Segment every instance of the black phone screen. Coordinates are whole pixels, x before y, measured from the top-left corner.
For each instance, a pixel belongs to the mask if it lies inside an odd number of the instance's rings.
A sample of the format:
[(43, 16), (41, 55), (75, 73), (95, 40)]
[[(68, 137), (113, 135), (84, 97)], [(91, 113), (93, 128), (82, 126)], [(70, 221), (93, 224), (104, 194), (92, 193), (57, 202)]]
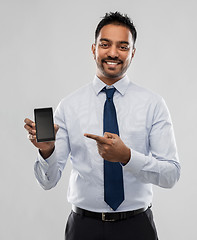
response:
[(34, 109), (35, 122), (36, 126), (36, 134), (37, 142), (55, 141), (54, 125), (53, 116), (53, 109), (51, 108), (37, 108), (39, 109)]

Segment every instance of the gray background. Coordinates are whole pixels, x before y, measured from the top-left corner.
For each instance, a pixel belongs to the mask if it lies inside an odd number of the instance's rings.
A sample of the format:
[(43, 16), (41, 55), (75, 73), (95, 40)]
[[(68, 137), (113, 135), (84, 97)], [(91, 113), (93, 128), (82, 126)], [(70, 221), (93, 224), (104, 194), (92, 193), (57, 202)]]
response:
[(71, 207), (67, 202), (66, 195), (70, 165), (68, 164), (58, 185), (54, 189), (47, 191), (42, 190), (35, 179), (33, 171), (34, 162), (37, 152), (28, 140), (23, 125), (23, 121), (25, 117), (33, 118), (33, 108), (38, 107), (44, 107), (51, 106), (55, 108), (62, 98), (77, 88), (91, 81), (95, 73), (95, 65), (90, 49), (94, 39), (94, 31), (98, 22), (105, 12), (118, 10), (129, 15), (133, 20), (138, 31), (137, 48), (136, 55), (130, 68), (128, 74), (132, 81), (142, 86), (149, 88), (163, 96), (166, 101), (172, 116), (182, 168), (181, 179), (173, 189), (169, 190), (154, 187), (154, 193), (153, 210), (160, 239), (165, 240), (184, 239), (195, 240), (197, 235), (196, 224), (196, 204), (197, 200), (196, 187), (197, 178), (196, 169), (196, 128), (197, 116), (195, 104), (196, 100), (196, 71), (197, 41), (196, 24), (197, 20), (195, 0), (157, 0), (83, 1), (74, 2), (59, 0), (0, 0), (0, 78), (1, 82), (0, 93), (0, 113), (1, 129), (0, 146), (1, 150), (0, 155), (1, 164), (0, 173), (0, 240), (20, 240), (27, 239), (46, 240), (63, 239), (65, 223)]

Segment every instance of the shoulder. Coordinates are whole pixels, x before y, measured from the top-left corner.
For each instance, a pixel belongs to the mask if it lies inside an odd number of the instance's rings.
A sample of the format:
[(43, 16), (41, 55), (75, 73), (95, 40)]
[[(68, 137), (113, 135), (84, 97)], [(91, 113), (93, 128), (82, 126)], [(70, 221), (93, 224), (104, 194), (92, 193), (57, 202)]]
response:
[(92, 84), (91, 82), (77, 89), (71, 93), (69, 94), (60, 101), (60, 104), (67, 104), (75, 102), (77, 102), (81, 101), (85, 96), (86, 98), (88, 94), (89, 96), (92, 90)]
[(162, 96), (147, 88), (145, 88), (133, 83), (134, 82), (130, 82), (129, 86), (129, 90), (128, 92), (133, 102), (135, 102), (135, 105), (142, 109), (147, 109), (147, 112), (152, 116), (154, 116), (154, 118), (161, 118), (161, 116), (165, 118), (165, 119), (169, 119), (170, 117), (170, 113), (167, 106), (165, 101), (163, 97)]
[(147, 88), (137, 85), (136, 83), (130, 82), (128, 88), (128, 94), (132, 96), (140, 101), (152, 103), (156, 103), (164, 101), (163, 100), (162, 96), (161, 96), (153, 91)]
[(56, 112), (59, 112), (58, 111), (62, 113), (65, 112), (75, 112), (80, 111), (80, 110), (84, 105), (88, 103), (89, 99), (93, 92), (92, 84), (91, 82), (77, 89), (71, 93), (69, 94), (60, 101), (56, 109)]

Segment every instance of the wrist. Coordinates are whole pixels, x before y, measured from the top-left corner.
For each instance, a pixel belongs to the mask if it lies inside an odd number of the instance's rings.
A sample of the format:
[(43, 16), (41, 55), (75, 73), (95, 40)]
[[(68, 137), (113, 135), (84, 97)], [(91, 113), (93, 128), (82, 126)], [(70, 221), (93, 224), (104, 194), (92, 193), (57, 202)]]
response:
[(129, 161), (131, 157), (131, 152), (130, 148), (126, 147), (124, 156), (121, 161), (121, 164), (126, 165)]
[(48, 149), (39, 149), (39, 151), (41, 155), (44, 159), (46, 159), (51, 156), (55, 148), (55, 146), (52, 147)]

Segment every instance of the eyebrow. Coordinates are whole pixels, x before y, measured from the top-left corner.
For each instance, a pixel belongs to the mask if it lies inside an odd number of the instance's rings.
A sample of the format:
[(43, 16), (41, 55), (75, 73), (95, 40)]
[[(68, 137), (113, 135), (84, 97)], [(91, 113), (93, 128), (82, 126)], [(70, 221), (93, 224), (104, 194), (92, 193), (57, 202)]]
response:
[(125, 41), (120, 41), (121, 44), (125, 44), (129, 45), (129, 42)]
[[(100, 41), (101, 42), (102, 41), (111, 42), (109, 39), (105, 38), (101, 38)], [(125, 44), (129, 45), (129, 42), (125, 41), (119, 41), (120, 44)]]
[(106, 38), (101, 38), (100, 41), (105, 41), (110, 42), (110, 40)]

